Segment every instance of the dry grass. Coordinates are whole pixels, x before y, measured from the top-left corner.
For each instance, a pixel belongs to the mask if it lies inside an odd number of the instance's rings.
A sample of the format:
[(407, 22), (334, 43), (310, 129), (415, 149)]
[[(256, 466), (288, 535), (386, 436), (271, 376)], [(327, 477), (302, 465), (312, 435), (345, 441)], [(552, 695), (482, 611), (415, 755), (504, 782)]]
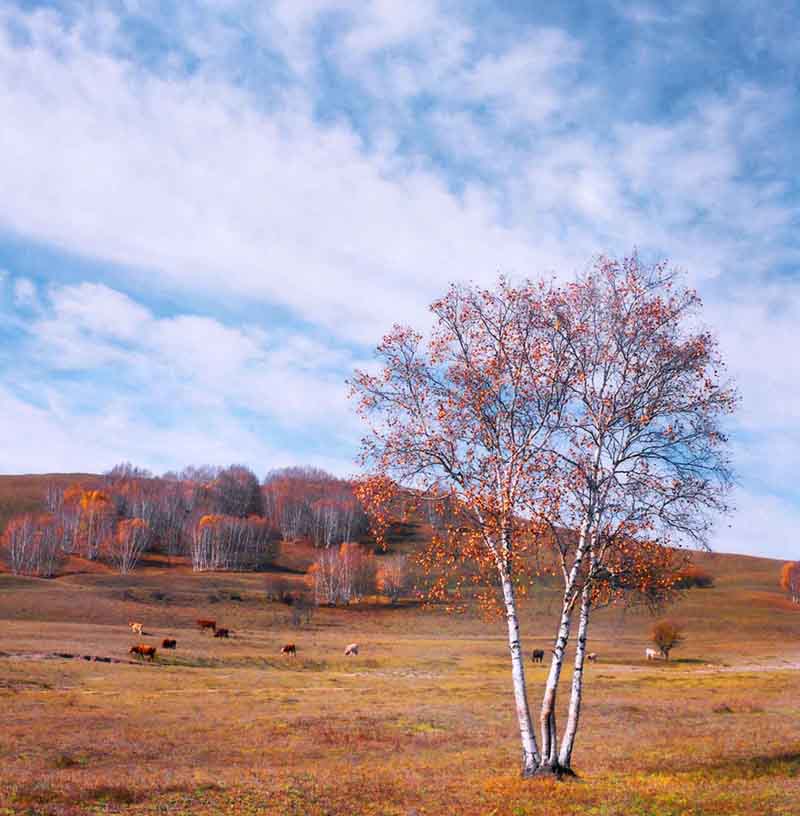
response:
[[(0, 651), (8, 654), (68, 652), (126, 658), (133, 639), (125, 623), (132, 619), (145, 621), (146, 642), (158, 645), (163, 636), (177, 637), (177, 652), (160, 652), (156, 665), (110, 664), (58, 659), (0, 658), (0, 814), (280, 814), (342, 816), (358, 814), (564, 814), (645, 816), (797, 814), (800, 797), (800, 711), (796, 704), (800, 677), (800, 639), (800, 612), (781, 606), (776, 589), (777, 562), (726, 555), (700, 559), (717, 580), (714, 588), (693, 590), (669, 613), (686, 626), (687, 640), (670, 664), (646, 664), (643, 654), (650, 618), (612, 609), (598, 615), (591, 646), (602, 658), (589, 668), (585, 713), (574, 759), (580, 782), (523, 782), (516, 777), (518, 754), (506, 651), (499, 626), (468, 615), (455, 617), (410, 607), (318, 610), (310, 626), (292, 630), (287, 608), (264, 601), (262, 575), (197, 575), (154, 563), (136, 575), (74, 574), (51, 581), (0, 576)], [(526, 650), (546, 643), (552, 628), (552, 597), (543, 590), (525, 612)], [(213, 639), (192, 627), (195, 617), (208, 615), (234, 631), (231, 641)], [(529, 682), (534, 700), (547, 669), (528, 665)], [(297, 659), (281, 657), (280, 645), (291, 640), (299, 645)], [(344, 658), (343, 647), (354, 640), (363, 646), (358, 658)]]

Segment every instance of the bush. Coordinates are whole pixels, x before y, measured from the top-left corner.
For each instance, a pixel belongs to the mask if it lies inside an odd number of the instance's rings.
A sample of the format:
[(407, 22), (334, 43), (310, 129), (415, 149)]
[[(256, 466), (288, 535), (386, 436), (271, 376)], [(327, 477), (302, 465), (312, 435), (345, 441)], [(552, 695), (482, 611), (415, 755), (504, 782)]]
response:
[(673, 621), (664, 620), (655, 624), (651, 634), (652, 640), (666, 660), (669, 660), (670, 651), (681, 644), (684, 640), (683, 631), (681, 626)]
[(681, 571), (678, 575), (675, 585), (677, 589), (702, 588), (709, 588), (714, 586), (714, 577), (708, 572), (699, 566), (691, 565)]
[(268, 575), (265, 580), (265, 593), (267, 601), (281, 601), (284, 595), (288, 593), (290, 588), (290, 583), (288, 579), (281, 575)]

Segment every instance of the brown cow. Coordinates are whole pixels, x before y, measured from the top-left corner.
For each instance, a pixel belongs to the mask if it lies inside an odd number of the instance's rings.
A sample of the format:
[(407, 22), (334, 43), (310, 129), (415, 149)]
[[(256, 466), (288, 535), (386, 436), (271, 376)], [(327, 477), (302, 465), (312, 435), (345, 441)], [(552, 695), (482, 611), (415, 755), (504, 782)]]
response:
[(542, 663), (544, 658), (544, 649), (534, 649), (532, 652), (532, 662), (537, 663)]
[(152, 662), (156, 655), (156, 647), (143, 644), (139, 644), (134, 646), (130, 649), (129, 653), (139, 657), (148, 657)]
[(286, 644), (281, 648), (281, 653), (287, 655), (292, 655), (296, 656), (297, 651), (295, 643)]
[(598, 658), (598, 654), (594, 652), (590, 653), (588, 653), (587, 658), (590, 662), (596, 662)]
[(359, 653), (359, 644), (355, 643), (350, 643), (346, 648), (344, 654), (346, 656), (357, 656)]
[(215, 632), (214, 637), (219, 638), (229, 638), (229, 630), (226, 628), (221, 628), (216, 629)]
[(202, 631), (209, 629), (216, 631), (216, 621), (209, 619), (198, 619), (196, 622)]
[(176, 639), (171, 639), (166, 638), (162, 640), (162, 649), (176, 649)]

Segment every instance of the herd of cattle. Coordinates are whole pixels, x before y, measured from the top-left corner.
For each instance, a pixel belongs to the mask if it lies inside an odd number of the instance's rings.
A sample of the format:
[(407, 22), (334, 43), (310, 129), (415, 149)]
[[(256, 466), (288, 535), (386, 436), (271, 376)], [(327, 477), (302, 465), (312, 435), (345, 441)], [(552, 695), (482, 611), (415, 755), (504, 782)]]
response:
[[(198, 619), (196, 623), (202, 632), (209, 630), (213, 632), (215, 638), (230, 638), (230, 629), (219, 627), (214, 619)], [(140, 643), (131, 647), (129, 654), (154, 661), (157, 650), (155, 646)], [(537, 648), (532, 651), (531, 657), (532, 663), (543, 663), (545, 655), (545, 649)], [(296, 656), (297, 652), (296, 644), (290, 643), (283, 645), (280, 651), (283, 655)], [(141, 636), (145, 633), (143, 623), (130, 621), (129, 626), (133, 633)], [(344, 652), (345, 656), (357, 656), (359, 652), (359, 644), (353, 643), (347, 645)], [(161, 648), (167, 650), (177, 648), (177, 640), (169, 638), (163, 638)], [(645, 656), (648, 661), (660, 659), (659, 651), (648, 647), (645, 651)], [(596, 652), (587, 653), (587, 659), (591, 662), (595, 662), (600, 658)]]
[[(542, 663), (544, 659), (545, 654), (545, 650), (541, 649), (533, 649), (531, 657), (533, 663)], [(595, 662), (598, 658), (598, 653), (592, 652), (587, 655), (587, 659), (591, 662)]]
[[(545, 655), (545, 650), (541, 649), (534, 649), (531, 654), (531, 659), (533, 663), (542, 663)], [(658, 660), (661, 656), (658, 650), (650, 648), (645, 648), (645, 656), (648, 661), (653, 660)], [(595, 662), (600, 658), (597, 652), (592, 652), (585, 655), (590, 662)]]
[[(217, 626), (216, 620), (208, 619), (198, 619), (196, 623), (202, 632), (209, 630), (213, 632), (215, 638), (230, 638), (230, 629)], [(140, 643), (131, 647), (129, 653), (138, 658), (148, 658), (151, 662), (155, 659), (157, 651), (156, 646)], [(134, 634), (141, 636), (147, 634), (144, 630), (144, 624), (140, 622), (129, 621), (129, 626)], [(298, 647), (293, 643), (289, 643), (282, 646), (280, 653), (289, 656), (296, 656)], [(172, 638), (163, 638), (161, 648), (167, 650), (173, 650), (177, 648), (177, 640)], [(344, 652), (345, 656), (357, 656), (359, 652), (359, 644), (353, 643), (347, 645)]]
[[(216, 621), (208, 619), (198, 619), (196, 622), (201, 631), (210, 630), (214, 632), (214, 637), (221, 638), (230, 638), (230, 630), (227, 628), (217, 627)], [(158, 649), (155, 646), (139, 643), (130, 648), (129, 653), (140, 658), (147, 657), (150, 661), (154, 660)], [(129, 621), (129, 626), (134, 634), (141, 636), (145, 634), (144, 629), (144, 624), (140, 622)], [(161, 648), (165, 650), (173, 650), (177, 648), (177, 640), (173, 638), (164, 638), (161, 644)]]

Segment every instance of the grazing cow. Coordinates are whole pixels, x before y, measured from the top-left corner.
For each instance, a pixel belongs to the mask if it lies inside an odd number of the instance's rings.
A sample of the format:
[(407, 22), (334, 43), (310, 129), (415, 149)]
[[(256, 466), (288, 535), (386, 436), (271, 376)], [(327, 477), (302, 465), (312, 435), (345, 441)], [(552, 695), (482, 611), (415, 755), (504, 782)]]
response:
[(296, 656), (297, 651), (295, 643), (290, 644), (285, 644), (281, 650), (281, 654), (290, 655)]
[(139, 644), (134, 646), (130, 649), (129, 653), (139, 657), (146, 657), (153, 661), (156, 655), (156, 647), (143, 644)]
[(534, 649), (532, 652), (532, 662), (537, 663), (542, 663), (544, 658), (544, 649)]
[(655, 660), (659, 658), (659, 652), (656, 650), (648, 647), (645, 651), (646, 657), (648, 661)]
[(359, 652), (359, 644), (355, 643), (350, 643), (346, 648), (344, 652), (345, 656), (349, 656), (353, 655), (357, 656)]
[(176, 649), (176, 640), (172, 639), (164, 638), (161, 645), (163, 649)]
[(229, 629), (221, 627), (215, 630), (214, 637), (219, 638), (229, 638)]
[(196, 622), (202, 631), (209, 629), (216, 632), (216, 621), (209, 619), (198, 619)]
[(129, 622), (129, 626), (132, 630), (134, 634), (143, 635), (143, 622)]
[(598, 658), (598, 654), (593, 652), (592, 653), (588, 653), (587, 658), (590, 662), (596, 662)]

